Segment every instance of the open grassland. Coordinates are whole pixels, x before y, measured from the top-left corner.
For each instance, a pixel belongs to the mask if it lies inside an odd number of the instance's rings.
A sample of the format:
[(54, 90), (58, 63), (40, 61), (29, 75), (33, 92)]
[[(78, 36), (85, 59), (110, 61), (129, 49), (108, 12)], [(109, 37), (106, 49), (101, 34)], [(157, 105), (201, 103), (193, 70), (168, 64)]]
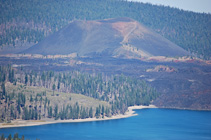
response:
[(31, 86), (26, 86), (23, 84), (18, 83), (17, 85), (14, 85), (8, 82), (6, 85), (6, 89), (9, 95), (10, 94), (15, 94), (15, 96), (19, 93), (24, 93), (22, 94), (26, 95), (26, 104), (30, 105), (30, 97), (32, 96), (33, 99), (35, 99), (37, 95), (40, 100), (41, 95), (43, 99), (44, 100), (43, 96), (44, 97), (48, 97), (46, 98), (50, 100), (50, 104), (54, 107), (57, 103), (59, 106), (62, 106), (66, 104), (72, 105), (72, 106), (78, 102), (79, 106), (83, 106), (88, 107), (88, 108), (93, 107), (93, 109), (99, 106), (99, 105), (103, 105), (108, 107), (110, 106), (108, 102), (102, 101), (89, 97), (80, 94), (72, 93), (68, 93), (53, 91), (52, 90), (41, 87)]

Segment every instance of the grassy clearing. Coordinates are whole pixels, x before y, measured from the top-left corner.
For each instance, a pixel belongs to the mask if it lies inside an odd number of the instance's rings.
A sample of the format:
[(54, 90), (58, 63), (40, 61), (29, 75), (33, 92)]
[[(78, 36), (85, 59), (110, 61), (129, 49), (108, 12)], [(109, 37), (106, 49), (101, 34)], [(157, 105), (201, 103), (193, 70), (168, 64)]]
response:
[[(6, 85), (6, 89), (8, 94), (15, 94), (15, 97), (18, 93), (22, 93), (26, 95), (26, 104), (28, 105), (32, 104), (29, 102), (31, 94), (34, 100), (36, 96), (37, 95), (42, 95), (42, 99), (43, 103), (46, 97), (47, 97), (48, 100), (50, 100), (50, 104), (53, 108), (57, 103), (60, 109), (63, 105), (67, 105), (68, 104), (72, 106), (74, 106), (77, 101), (80, 106), (91, 108), (89, 107), (91, 107), (94, 109), (100, 105), (102, 106), (103, 105), (106, 107), (110, 107), (109, 103), (104, 101), (102, 101), (89, 97), (79, 94), (72, 93), (54, 92), (54, 96), (53, 97), (53, 92), (52, 90), (41, 87), (30, 86), (26, 86), (23, 84), (18, 83), (17, 85), (14, 85), (10, 83), (7, 83)], [(40, 100), (40, 96), (39, 96), (38, 100)], [(46, 92), (46, 96), (45, 94)]]

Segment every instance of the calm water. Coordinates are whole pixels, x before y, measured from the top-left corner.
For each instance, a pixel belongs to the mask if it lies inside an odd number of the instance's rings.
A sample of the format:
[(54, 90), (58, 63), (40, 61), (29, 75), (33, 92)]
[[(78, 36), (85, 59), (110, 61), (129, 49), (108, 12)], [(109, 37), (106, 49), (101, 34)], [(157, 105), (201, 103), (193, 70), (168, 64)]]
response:
[(172, 110), (168, 109), (144, 109), (135, 111), (140, 115), (132, 117), (118, 120), (114, 120), (97, 122), (71, 123), (50, 124), (48, 125), (37, 126), (18, 128), (0, 129), (0, 134), (5, 133), (3, 134), (7, 135), (11, 132), (13, 134), (17, 132), (21, 135), (25, 134), (25, 138), (29, 138), (31, 140), (35, 140), (37, 137), (41, 140), (57, 140), (61, 139), (72, 140), (189, 140), (211, 140), (211, 112), (203, 111)]

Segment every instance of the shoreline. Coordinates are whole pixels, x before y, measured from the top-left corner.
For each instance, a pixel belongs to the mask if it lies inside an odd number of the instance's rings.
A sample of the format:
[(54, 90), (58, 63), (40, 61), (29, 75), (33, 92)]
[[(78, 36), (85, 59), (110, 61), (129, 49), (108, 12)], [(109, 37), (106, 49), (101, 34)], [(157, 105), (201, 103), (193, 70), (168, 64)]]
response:
[(15, 120), (10, 123), (0, 123), (0, 129), (4, 128), (21, 127), (34, 126), (50, 124), (61, 123), (75, 123), (84, 122), (101, 121), (112, 120), (126, 118), (138, 115), (138, 114), (135, 113), (134, 109), (142, 109), (153, 108), (157, 108), (156, 106), (152, 105), (146, 106), (142, 106), (142, 105), (140, 106), (134, 106), (128, 107), (128, 111), (123, 115), (124, 114), (121, 114), (109, 117), (99, 118), (100, 119), (94, 118), (78, 119), (72, 120), (74, 119), (66, 120), (55, 120), (51, 119), (45, 120)]

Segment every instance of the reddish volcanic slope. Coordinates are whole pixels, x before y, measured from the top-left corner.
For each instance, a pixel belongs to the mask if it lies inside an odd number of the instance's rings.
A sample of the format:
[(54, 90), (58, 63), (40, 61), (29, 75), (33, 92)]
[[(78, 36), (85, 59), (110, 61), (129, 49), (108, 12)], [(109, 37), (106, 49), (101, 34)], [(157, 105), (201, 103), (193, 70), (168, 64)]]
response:
[(159, 56), (168, 56), (172, 57), (189, 55), (189, 53), (183, 49), (161, 36), (154, 32), (138, 22), (132, 19), (128, 18), (116, 18), (114, 19), (109, 19), (93, 21), (74, 21), (59, 31), (49, 36), (39, 43), (24, 51), (24, 53), (39, 54), (48, 55), (77, 53), (80, 56), (106, 55), (118, 57), (127, 57), (134, 56), (138, 57)]

